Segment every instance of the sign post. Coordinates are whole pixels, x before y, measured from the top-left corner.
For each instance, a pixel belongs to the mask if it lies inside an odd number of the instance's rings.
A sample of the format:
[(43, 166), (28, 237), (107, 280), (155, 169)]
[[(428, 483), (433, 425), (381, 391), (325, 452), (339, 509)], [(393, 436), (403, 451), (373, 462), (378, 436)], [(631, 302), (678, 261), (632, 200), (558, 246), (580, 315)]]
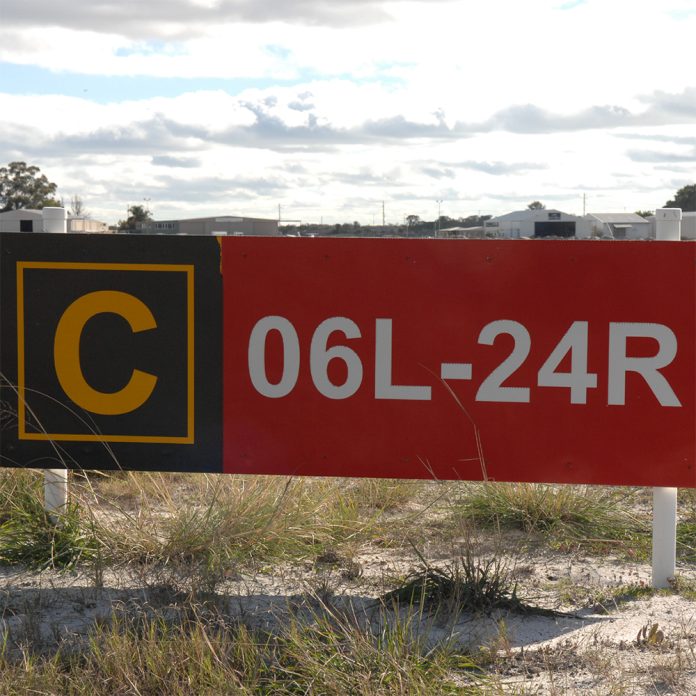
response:
[[(652, 583), (654, 588), (662, 589), (668, 588), (676, 573), (677, 490), (673, 487), (657, 488), (653, 488), (653, 525), (652, 548)], [(682, 211), (678, 209), (657, 209), (656, 214), (656, 239), (660, 241), (681, 241), (681, 223)]]
[(44, 472), (44, 508), (51, 518), (55, 521), (59, 520), (59, 515), (64, 512), (68, 499), (68, 469), (49, 469)]
[[(65, 511), (68, 500), (68, 468), (61, 468), (47, 469), (44, 473), (44, 508), (52, 520), (57, 521), (59, 515)], [(64, 208), (44, 208), (43, 216), (45, 231), (51, 233), (67, 233), (66, 212)]]
[(677, 514), (677, 487), (654, 487), (653, 492), (653, 522), (652, 545), (652, 584), (654, 588), (662, 589), (670, 587), (670, 582), (674, 579), (676, 570), (676, 536)]

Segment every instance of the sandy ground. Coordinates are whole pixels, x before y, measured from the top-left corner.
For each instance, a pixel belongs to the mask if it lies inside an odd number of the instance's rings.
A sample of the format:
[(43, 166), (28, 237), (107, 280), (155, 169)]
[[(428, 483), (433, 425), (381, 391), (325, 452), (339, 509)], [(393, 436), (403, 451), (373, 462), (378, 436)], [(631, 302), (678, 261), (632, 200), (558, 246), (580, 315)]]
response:
[[(528, 603), (574, 615), (549, 617), (499, 611), (489, 615), (445, 615), (417, 614), (409, 618), (413, 629), (429, 644), (447, 641), (463, 650), (488, 655), (489, 668), (512, 694), (696, 694), (696, 602), (669, 590), (638, 598), (630, 591), (623, 596), (619, 588), (638, 588), (650, 586), (651, 570), (647, 564), (629, 564), (614, 558), (572, 557), (541, 550), (510, 561), (510, 570), (518, 584), (518, 595)], [(114, 611), (175, 610), (182, 597), (171, 584), (148, 583), (128, 572), (106, 571), (98, 588), (93, 577), (84, 573), (31, 572), (0, 566), (0, 639), (15, 647), (24, 644), (50, 653), (60, 641), (78, 647), (96, 623), (108, 621)], [(348, 562), (340, 557), (321, 563), (286, 564), (264, 567), (253, 573), (231, 571), (216, 591), (228, 613), (264, 630), (276, 628), (290, 612), (310, 618), (325, 605), (372, 624), (383, 620), (375, 599), (419, 565), (417, 560), (400, 552), (368, 549)], [(689, 581), (696, 581), (696, 568), (681, 567), (678, 574)], [(448, 559), (442, 553), (427, 562), (446, 563)], [(651, 639), (648, 631), (657, 624)]]

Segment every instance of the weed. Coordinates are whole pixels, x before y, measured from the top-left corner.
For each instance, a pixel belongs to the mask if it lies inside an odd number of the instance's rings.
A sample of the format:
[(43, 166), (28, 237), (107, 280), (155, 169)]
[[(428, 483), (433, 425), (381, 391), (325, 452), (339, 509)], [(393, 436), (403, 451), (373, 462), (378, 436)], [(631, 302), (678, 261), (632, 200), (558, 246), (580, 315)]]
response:
[(665, 639), (664, 632), (659, 627), (658, 623), (649, 623), (642, 626), (638, 633), (636, 640), (636, 645), (640, 647), (657, 647), (662, 645)]
[(419, 606), (424, 609), (449, 614), (467, 612), (491, 614), (494, 610), (504, 610), (519, 614), (535, 614), (547, 616), (565, 615), (558, 612), (525, 604), (517, 597), (517, 586), (512, 582), (510, 572), (499, 558), (482, 559), (475, 557), (469, 545), (463, 555), (445, 567), (436, 567), (430, 564), (418, 553), (423, 569), (410, 574), (399, 587), (383, 595), (381, 600), (386, 606), (395, 605)]

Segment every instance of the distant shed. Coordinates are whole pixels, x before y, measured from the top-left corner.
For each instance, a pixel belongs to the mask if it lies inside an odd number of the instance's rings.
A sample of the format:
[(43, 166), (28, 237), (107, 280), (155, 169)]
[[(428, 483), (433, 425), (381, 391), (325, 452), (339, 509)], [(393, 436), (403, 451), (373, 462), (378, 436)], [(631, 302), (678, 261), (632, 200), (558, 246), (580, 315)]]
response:
[(39, 210), (22, 208), (17, 210), (12, 210), (0, 213), (0, 232), (42, 232), (44, 228), (43, 212)]
[(634, 213), (592, 213), (585, 216), (590, 221), (595, 236), (609, 237), (617, 240), (648, 239), (654, 235), (650, 220)]

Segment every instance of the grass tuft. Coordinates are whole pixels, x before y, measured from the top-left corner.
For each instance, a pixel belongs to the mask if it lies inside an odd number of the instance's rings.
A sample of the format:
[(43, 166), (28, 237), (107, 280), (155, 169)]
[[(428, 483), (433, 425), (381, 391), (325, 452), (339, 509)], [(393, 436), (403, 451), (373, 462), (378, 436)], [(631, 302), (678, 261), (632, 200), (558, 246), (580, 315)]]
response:
[(546, 536), (553, 544), (562, 548), (581, 548), (598, 551), (607, 550), (622, 551), (634, 558), (646, 558), (649, 553), (651, 540), (648, 522), (626, 512), (626, 497), (631, 495), (631, 491), (576, 485), (557, 486), (545, 484), (488, 482), (468, 486), (455, 508), (457, 515), (483, 525), (509, 529), (517, 529)]
[(84, 518), (79, 503), (69, 503), (63, 512), (51, 516), (44, 510), (41, 480), (35, 475), (24, 472), (19, 476), (12, 477), (4, 476), (0, 486), (0, 498), (3, 512), (0, 518), (0, 562), (10, 564), (21, 564), (35, 569), (50, 568), (71, 568), (80, 562), (90, 561), (98, 555), (99, 543), (89, 524)]
[(449, 614), (466, 612), (491, 614), (494, 610), (502, 610), (525, 615), (562, 616), (559, 612), (526, 604), (517, 595), (517, 585), (513, 582), (509, 570), (499, 558), (481, 559), (474, 555), (468, 546), (465, 553), (454, 562), (443, 567), (437, 567), (430, 564), (419, 554), (423, 569), (410, 574), (399, 587), (383, 595), (380, 599), (385, 606), (417, 605), (426, 611)]

